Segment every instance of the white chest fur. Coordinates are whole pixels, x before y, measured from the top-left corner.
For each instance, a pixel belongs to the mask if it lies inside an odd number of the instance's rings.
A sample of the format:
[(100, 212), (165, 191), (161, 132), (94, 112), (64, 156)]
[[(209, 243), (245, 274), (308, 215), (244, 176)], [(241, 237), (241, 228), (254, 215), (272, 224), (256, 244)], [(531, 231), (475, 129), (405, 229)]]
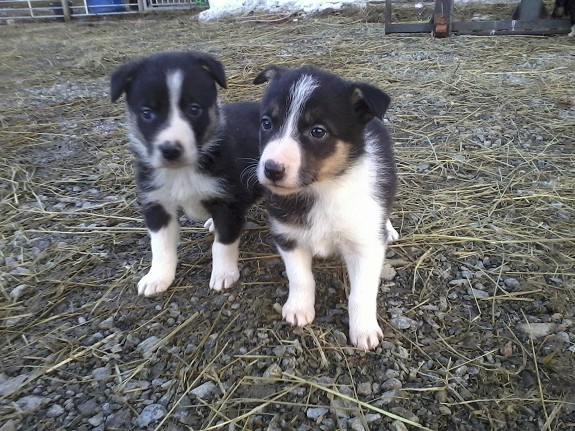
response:
[(179, 169), (158, 169), (154, 174), (153, 180), (152, 184), (156, 187), (153, 191), (146, 193), (146, 200), (157, 202), (174, 211), (181, 208), (188, 217), (197, 221), (203, 221), (210, 217), (200, 201), (223, 196), (225, 193), (221, 179), (206, 176), (191, 168), (181, 168)]
[(375, 189), (376, 183), (376, 163), (369, 157), (365, 157), (345, 174), (336, 179), (319, 183), (313, 186), (313, 191), (316, 198), (315, 202), (307, 217), (307, 222), (305, 226), (286, 224), (272, 220), (272, 226), (275, 232), (297, 241), (300, 245), (312, 251), (314, 255), (325, 256), (332, 254), (337, 251), (352, 250), (361, 245), (367, 245), (381, 241), (380, 236), (382, 224), (387, 216), (383, 207), (376, 197)]

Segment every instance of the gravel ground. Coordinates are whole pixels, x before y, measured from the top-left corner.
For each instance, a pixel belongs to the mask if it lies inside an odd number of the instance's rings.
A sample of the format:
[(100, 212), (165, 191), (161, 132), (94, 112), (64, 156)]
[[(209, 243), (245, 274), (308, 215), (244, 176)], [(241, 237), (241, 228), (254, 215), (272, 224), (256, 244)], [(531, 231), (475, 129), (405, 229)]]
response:
[[(279, 23), (225, 22), (200, 26), (191, 16), (155, 16), (137, 20), (3, 26), (0, 41), (1, 204), (0, 257), (0, 430), (318, 430), (567, 430), (575, 428), (574, 218), (575, 42), (568, 38), (461, 38), (439, 41), (418, 37), (383, 36), (379, 23), (365, 23), (361, 15), (339, 16), (325, 15)], [(125, 59), (165, 49), (203, 49), (219, 56), (226, 65), (231, 89), (221, 92), (224, 100), (257, 99), (262, 91), (249, 84), (257, 72), (271, 62), (289, 65), (314, 62), (351, 78), (370, 81), (388, 90), (394, 99), (387, 120), (395, 140), (401, 185), (392, 221), (402, 236), (389, 250), (379, 296), (379, 317), (386, 339), (373, 353), (353, 349), (347, 341), (347, 273), (339, 260), (316, 260), (314, 268), (318, 289), (315, 323), (297, 330), (281, 321), (281, 306), (288, 296), (284, 268), (271, 243), (261, 207), (253, 208), (243, 240), (240, 284), (221, 294), (208, 290), (211, 238), (201, 227), (182, 218), (181, 260), (174, 285), (164, 296), (152, 299), (137, 297), (135, 284), (149, 266), (149, 242), (139, 213), (123, 121), (123, 106), (109, 103), (107, 80), (110, 72)]]

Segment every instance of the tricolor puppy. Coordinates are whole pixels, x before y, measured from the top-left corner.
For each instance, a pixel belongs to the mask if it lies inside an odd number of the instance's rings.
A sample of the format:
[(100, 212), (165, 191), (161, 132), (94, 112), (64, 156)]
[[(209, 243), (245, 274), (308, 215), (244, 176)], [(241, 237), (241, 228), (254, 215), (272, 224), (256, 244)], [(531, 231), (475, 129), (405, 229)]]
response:
[(263, 98), (260, 134), (260, 159), (257, 172), (258, 179), (268, 190), (267, 205), (273, 236), (285, 264), (289, 283), (289, 297), (282, 310), (283, 318), (293, 325), (304, 326), (314, 320), (315, 283), (312, 273), (312, 257), (339, 253), (345, 260), (350, 278), (349, 319), (350, 342), (364, 350), (377, 347), (382, 333), (377, 320), (377, 296), (387, 243), (399, 237), (389, 219), (396, 188), (396, 172), (391, 140), (381, 120), (391, 100), (388, 95), (371, 85), (346, 81), (332, 74), (313, 67), (287, 69), (271, 66), (260, 73), (254, 80), (255, 84), (271, 82)]
[(178, 53), (162, 53), (124, 64), (111, 75), (111, 98), (114, 102), (125, 92), (127, 108), (127, 123), (135, 157), (136, 176), (145, 221), (151, 238), (152, 262), (149, 272), (138, 282), (138, 293), (148, 296), (165, 291), (174, 280), (177, 261), (177, 246), (180, 228), (178, 215), (181, 210), (193, 220), (206, 221), (206, 226), (216, 234), (212, 249), (213, 264), (209, 287), (216, 290), (227, 288), (238, 280), (239, 239), (246, 212), (261, 194), (261, 186), (244, 174), (258, 162), (259, 103), (242, 103), (219, 106), (216, 85), (226, 88), (226, 77), (222, 63), (205, 53), (183, 52)]

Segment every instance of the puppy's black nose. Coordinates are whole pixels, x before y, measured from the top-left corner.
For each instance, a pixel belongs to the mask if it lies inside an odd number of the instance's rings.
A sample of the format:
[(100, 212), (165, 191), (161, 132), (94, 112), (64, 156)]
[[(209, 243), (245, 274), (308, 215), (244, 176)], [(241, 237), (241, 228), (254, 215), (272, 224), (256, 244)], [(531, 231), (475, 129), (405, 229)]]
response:
[(270, 159), (267, 159), (264, 164), (264, 171), (265, 175), (269, 180), (273, 181), (277, 181), (283, 178), (285, 171), (285, 166)]
[(182, 145), (178, 142), (173, 142), (169, 141), (160, 145), (159, 148), (164, 158), (169, 161), (174, 161), (178, 159), (182, 154)]

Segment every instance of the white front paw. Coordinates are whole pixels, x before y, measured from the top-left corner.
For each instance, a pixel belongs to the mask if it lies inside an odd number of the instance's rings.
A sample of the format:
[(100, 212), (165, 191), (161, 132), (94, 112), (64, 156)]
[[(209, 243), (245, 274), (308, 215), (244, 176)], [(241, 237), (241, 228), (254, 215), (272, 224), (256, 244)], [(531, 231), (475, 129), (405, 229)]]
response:
[(152, 296), (163, 292), (167, 290), (172, 283), (174, 279), (174, 274), (169, 274), (158, 271), (149, 270), (151, 271), (141, 279), (138, 284), (138, 294), (146, 296)]
[(379, 340), (383, 338), (383, 333), (376, 320), (371, 321), (361, 321), (354, 324), (350, 324), (350, 339), (353, 345), (364, 350), (370, 350), (376, 348), (379, 344)]
[(225, 268), (213, 268), (210, 281), (210, 288), (219, 291), (230, 287), (238, 280), (240, 275), (237, 265), (235, 267)]
[(289, 298), (282, 308), (282, 317), (293, 326), (301, 327), (313, 322), (315, 315), (314, 303), (309, 303), (296, 300), (290, 300)]

